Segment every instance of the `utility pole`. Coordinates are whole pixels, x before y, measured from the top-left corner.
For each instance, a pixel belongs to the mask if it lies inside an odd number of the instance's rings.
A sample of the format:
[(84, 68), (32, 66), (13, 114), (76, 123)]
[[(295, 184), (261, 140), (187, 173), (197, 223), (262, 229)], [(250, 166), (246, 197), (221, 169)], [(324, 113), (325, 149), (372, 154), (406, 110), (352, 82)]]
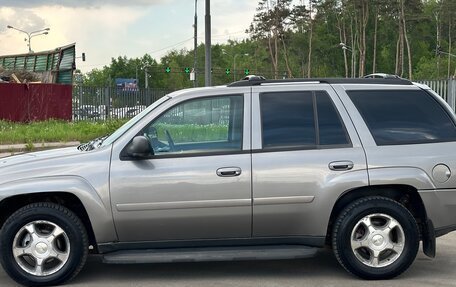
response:
[[(138, 66), (136, 63), (136, 80), (139, 82), (138, 73)], [(138, 83), (138, 84), (139, 84), (139, 83)]]
[(206, 12), (205, 19), (205, 86), (212, 86), (211, 79), (211, 26), (210, 4), (210, 0), (206, 0), (205, 3), (205, 8)]
[(194, 87), (197, 87), (197, 43), (198, 45), (197, 40), (197, 0), (195, 0), (195, 6), (194, 25), (194, 61), (193, 70), (195, 79), (194, 80)]
[(149, 88), (148, 79), (148, 72), (146, 68), (145, 71), (145, 88), (148, 89)]

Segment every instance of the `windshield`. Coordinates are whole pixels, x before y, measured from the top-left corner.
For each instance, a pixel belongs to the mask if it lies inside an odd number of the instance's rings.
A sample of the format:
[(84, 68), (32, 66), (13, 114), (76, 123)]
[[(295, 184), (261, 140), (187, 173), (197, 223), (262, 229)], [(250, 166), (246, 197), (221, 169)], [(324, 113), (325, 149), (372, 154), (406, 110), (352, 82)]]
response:
[(140, 120), (150, 112), (159, 106), (166, 101), (170, 99), (170, 97), (168, 96), (164, 96), (152, 104), (140, 113), (138, 114), (130, 120), (108, 137), (102, 142), (101, 147), (106, 146), (111, 144), (128, 130)]

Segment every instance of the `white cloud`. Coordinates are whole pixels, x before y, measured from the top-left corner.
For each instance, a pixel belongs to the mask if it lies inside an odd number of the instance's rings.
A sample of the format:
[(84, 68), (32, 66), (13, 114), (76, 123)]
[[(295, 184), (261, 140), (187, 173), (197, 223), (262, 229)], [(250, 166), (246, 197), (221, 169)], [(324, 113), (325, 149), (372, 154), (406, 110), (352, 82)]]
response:
[(249, 27), (256, 10), (257, 1), (247, 1), (225, 0), (212, 0), (213, 3), (211, 7), (212, 21), (212, 34), (214, 38), (213, 42), (218, 43), (225, 42), (229, 39), (243, 39), (249, 36), (243, 32)]
[(109, 5), (110, 6), (146, 6), (160, 4), (167, 2), (167, 0), (2, 0), (2, 7), (21, 7), (32, 8), (44, 6), (51, 6), (74, 7), (97, 7)]
[(125, 40), (128, 36), (130, 25), (145, 13), (139, 9), (124, 7), (108, 7), (101, 9), (74, 8), (54, 6), (49, 6), (31, 9), (9, 8), (0, 8), (0, 55), (25, 53), (27, 49), (26, 42), (23, 41), (25, 35), (11, 29), (6, 29), (7, 24), (23, 30), (30, 31), (50, 27), (49, 34), (32, 38), (32, 47), (34, 51), (52, 50), (57, 47), (76, 42), (78, 54), (85, 51), (92, 59), (101, 58), (106, 61), (106, 55), (113, 55), (128, 54), (128, 45), (125, 45)]
[[(78, 56), (85, 51), (87, 58), (87, 62), (76, 61), (78, 67), (86, 71), (109, 64), (112, 57), (122, 56), (133, 57), (139, 57), (147, 53), (158, 59), (172, 49), (193, 48), (192, 40), (185, 41), (193, 36), (193, 30), (194, 0), (113, 0), (109, 1), (95, 0), (0, 0), (2, 2), (0, 10), (0, 55), (24, 53), (28, 50), (22, 33), (5, 28), (7, 24), (29, 31), (50, 27), (49, 35), (36, 37), (32, 41), (32, 48), (36, 51), (49, 50), (75, 42)], [(244, 32), (251, 23), (258, 0), (241, 1), (237, 0), (212, 0), (211, 6), (212, 22), (212, 43), (225, 43), (228, 39), (239, 40), (248, 37)], [(204, 42), (204, 17), (205, 11), (204, 0), (198, 0), (198, 43)]]
[(25, 30), (29, 30), (31, 31), (39, 29), (45, 25), (45, 22), (43, 18), (39, 16), (34, 12), (30, 10), (23, 9), (19, 11), (15, 9), (9, 8), (0, 8), (0, 32), (5, 29), (7, 25), (11, 25), (15, 27), (20, 27)]
[[(46, 24), (46, 21), (34, 11), (26, 9), (17, 10), (12, 8), (0, 8), (0, 54), (16, 53), (24, 53), (28, 51), (27, 42), (23, 40), (28, 37), (24, 34), (6, 27), (10, 25), (19, 29), (27, 31), (36, 31), (44, 28)], [(36, 36), (33, 40), (37, 39), (44, 36)]]
[[(105, 7), (101, 9), (69, 8), (65, 7), (44, 7), (38, 9), (43, 17), (49, 20), (53, 35), (51, 43), (47, 43), (47, 45), (60, 46), (75, 42), (79, 57), (82, 52), (86, 53), (88, 62), (92, 64), (109, 63), (111, 58), (120, 55), (128, 55), (130, 49), (129, 44), (131, 41), (129, 35), (134, 26), (135, 22), (147, 12), (138, 9), (127, 7)], [(63, 15), (56, 18), (55, 15)], [(81, 61), (77, 64), (83, 64)]]

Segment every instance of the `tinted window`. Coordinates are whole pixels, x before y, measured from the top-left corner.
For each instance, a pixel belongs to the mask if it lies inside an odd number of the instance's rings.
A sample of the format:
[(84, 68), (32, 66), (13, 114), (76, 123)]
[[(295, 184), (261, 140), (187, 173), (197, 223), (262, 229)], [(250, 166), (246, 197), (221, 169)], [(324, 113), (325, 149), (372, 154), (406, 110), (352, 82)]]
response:
[(179, 104), (167, 111), (149, 125), (143, 130), (143, 134), (149, 139), (156, 155), (177, 153), (181, 154), (192, 153), (199, 153), (242, 150), (243, 104), (243, 96), (238, 96), (226, 96), (197, 99), (184, 102)]
[(313, 104), (313, 97), (312, 92), (284, 92), (280, 93), (263, 93), (260, 98), (261, 108), (263, 144), (263, 148), (303, 146), (316, 145), (316, 137)]
[(378, 145), (406, 144), (451, 141), (456, 141), (456, 131), (454, 123), (440, 104), (428, 94), (424, 91), (373, 91), (347, 91), (350, 97), (364, 119)]
[[(263, 144), (263, 148), (282, 147), (286, 147), (328, 145), (345, 145), (350, 143), (348, 136), (338, 113), (328, 94), (323, 91), (314, 92), (310, 91), (308, 92), (290, 92), (268, 93), (262, 94), (260, 99), (262, 120)], [(316, 105), (317, 110), (313, 109)]]
[(317, 92), (316, 97), (318, 118), (319, 136), (319, 145), (342, 145), (349, 144), (350, 142), (344, 126), (338, 113), (328, 94), (325, 92)]

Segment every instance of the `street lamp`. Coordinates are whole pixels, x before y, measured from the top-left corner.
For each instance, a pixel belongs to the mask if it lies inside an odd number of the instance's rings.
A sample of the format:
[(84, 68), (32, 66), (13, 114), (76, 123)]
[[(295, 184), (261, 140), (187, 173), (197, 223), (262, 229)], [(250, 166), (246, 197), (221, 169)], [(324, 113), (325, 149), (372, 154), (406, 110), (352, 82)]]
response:
[(24, 33), (28, 36), (28, 39), (27, 38), (23, 39), (26, 41), (28, 40), (28, 42), (29, 53), (31, 53), (33, 52), (31, 48), (31, 38), (35, 37), (36, 36), (45, 35), (49, 34), (50, 28), (46, 28), (35, 31), (29, 32), (16, 28), (10, 25), (8, 25), (7, 28), (16, 30), (17, 31)]
[[(249, 54), (248, 53), (238, 54), (240, 53), (233, 55), (233, 81), (236, 81), (236, 58), (239, 56), (249, 56)], [(228, 54), (225, 49), (222, 49), (222, 53), (228, 55)]]
[(450, 57), (456, 57), (456, 55), (448, 52), (444, 52), (440, 46), (437, 46), (436, 51), (437, 54), (441, 54), (446, 55)]
[(195, 5), (194, 24), (193, 26), (194, 30), (194, 61), (193, 65), (194, 81), (193, 80), (194, 87), (197, 87), (198, 83), (197, 82), (197, 50), (198, 46), (197, 39), (197, 21), (198, 23), (197, 10), (198, 6), (197, 4), (197, 0), (195, 0)]
[(249, 56), (249, 54), (247, 53), (243, 53), (245, 54), (237, 54), (234, 56), (233, 63), (234, 61), (233, 66), (233, 81), (237, 80), (236, 79), (236, 57), (239, 56)]
[(352, 48), (351, 47), (346, 45), (346, 44), (342, 42), (338, 45), (344, 50), (347, 50), (351, 52), (353, 52)]
[(345, 51), (349, 51), (352, 55), (352, 61), (351, 65), (352, 71), (352, 76), (353, 78), (356, 77), (356, 51), (353, 51), (353, 48), (349, 46), (342, 42), (338, 44), (342, 49), (345, 53)]

